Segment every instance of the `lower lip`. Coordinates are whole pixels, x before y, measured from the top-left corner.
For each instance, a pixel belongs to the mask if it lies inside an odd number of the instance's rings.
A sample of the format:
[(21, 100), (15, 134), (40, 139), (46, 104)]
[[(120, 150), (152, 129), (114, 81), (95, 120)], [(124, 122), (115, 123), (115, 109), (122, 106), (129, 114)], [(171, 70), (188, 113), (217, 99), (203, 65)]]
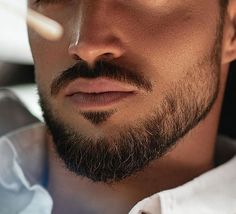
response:
[(81, 109), (86, 109), (91, 108), (104, 107), (116, 104), (117, 103), (124, 99), (134, 95), (134, 92), (106, 92), (102, 93), (77, 93), (67, 97), (71, 100)]

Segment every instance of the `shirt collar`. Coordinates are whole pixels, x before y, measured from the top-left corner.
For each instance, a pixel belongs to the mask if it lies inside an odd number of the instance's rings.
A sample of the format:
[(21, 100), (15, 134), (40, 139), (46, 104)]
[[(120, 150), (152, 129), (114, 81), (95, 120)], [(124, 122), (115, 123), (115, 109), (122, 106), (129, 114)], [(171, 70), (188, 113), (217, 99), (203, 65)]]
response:
[(131, 210), (130, 214), (146, 213), (151, 214), (183, 214), (187, 213), (196, 214), (202, 213), (211, 214), (231, 214), (236, 213), (236, 193), (236, 174), (235, 170), (236, 164), (236, 156), (233, 159), (222, 165), (212, 170), (205, 173), (191, 181), (179, 187), (161, 192), (154, 195), (141, 201)]
[(157, 193), (143, 200), (136, 204), (129, 214), (147, 213), (150, 214), (182, 214), (186, 213), (197, 214), (201, 213), (212, 214), (231, 214), (236, 213), (236, 173), (236, 141), (224, 136), (219, 136), (216, 145), (216, 165), (220, 165), (219, 166), (205, 173), (183, 185), (176, 188)]

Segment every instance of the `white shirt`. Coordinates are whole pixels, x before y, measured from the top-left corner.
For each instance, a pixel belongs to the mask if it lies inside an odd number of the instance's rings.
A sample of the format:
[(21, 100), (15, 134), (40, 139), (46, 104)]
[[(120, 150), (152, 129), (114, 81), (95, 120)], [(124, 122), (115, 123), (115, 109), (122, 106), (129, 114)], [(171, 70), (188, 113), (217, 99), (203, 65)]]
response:
[[(18, 130), (0, 138), (0, 214), (50, 214), (52, 211), (53, 201), (47, 190), (43, 186), (47, 173), (47, 155), (45, 135), (45, 128), (43, 124), (38, 123)], [(176, 188), (157, 193), (137, 203), (128, 214), (139, 214), (143, 212), (147, 214), (236, 214), (236, 156), (227, 162), (205, 173), (191, 181), (183, 185)], [(221, 141), (232, 143), (232, 140), (222, 137)]]

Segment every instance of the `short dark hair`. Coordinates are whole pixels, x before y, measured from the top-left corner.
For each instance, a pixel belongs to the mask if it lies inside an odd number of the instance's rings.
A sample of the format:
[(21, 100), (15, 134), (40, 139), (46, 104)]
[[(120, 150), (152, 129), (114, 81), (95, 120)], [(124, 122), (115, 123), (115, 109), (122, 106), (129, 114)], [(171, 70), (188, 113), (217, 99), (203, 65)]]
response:
[(220, 0), (220, 3), (221, 7), (226, 8), (229, 2), (229, 0)]
[(229, 2), (229, 0), (219, 0), (220, 7), (221, 9), (220, 14), (221, 12), (221, 19), (222, 21), (225, 17), (227, 11), (227, 7)]

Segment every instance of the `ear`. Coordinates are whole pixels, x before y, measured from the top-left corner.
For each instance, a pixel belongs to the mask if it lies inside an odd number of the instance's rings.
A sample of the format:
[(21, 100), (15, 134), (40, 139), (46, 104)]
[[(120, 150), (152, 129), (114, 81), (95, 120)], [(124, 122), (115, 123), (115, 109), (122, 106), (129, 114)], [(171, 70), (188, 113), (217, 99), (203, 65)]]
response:
[(222, 64), (227, 64), (235, 60), (236, 58), (236, 0), (229, 0), (229, 5), (228, 5), (225, 17), (224, 34), (223, 44), (222, 49)]

